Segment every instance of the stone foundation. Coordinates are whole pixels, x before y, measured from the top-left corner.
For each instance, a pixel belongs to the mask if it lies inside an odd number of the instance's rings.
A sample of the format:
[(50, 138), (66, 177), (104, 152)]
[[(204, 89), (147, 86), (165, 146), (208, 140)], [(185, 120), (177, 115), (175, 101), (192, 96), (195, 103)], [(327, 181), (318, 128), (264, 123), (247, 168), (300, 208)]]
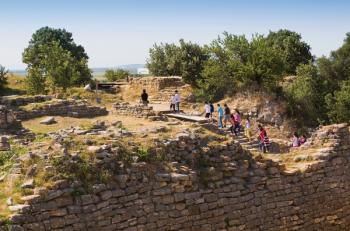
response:
[(181, 77), (173, 76), (169, 76), (171, 77), (150, 77), (134, 78), (130, 81), (131, 86), (138, 86), (143, 88), (149, 91), (158, 91), (168, 87), (180, 87), (184, 85), (184, 84)]
[(14, 112), (17, 119), (22, 120), (26, 120), (38, 117), (45, 116), (61, 116), (78, 117), (76, 118), (85, 117), (94, 117), (98, 116), (107, 115), (108, 113), (105, 107), (91, 106), (86, 103), (86, 102), (78, 100), (59, 100), (54, 102), (41, 105), (32, 110), (27, 110), (19, 109)]
[[(64, 180), (56, 183), (54, 189), (49, 191), (44, 197), (33, 195), (22, 198), (26, 203), (11, 208), (18, 213), (11, 216), (9, 230), (64, 230), (197, 230), (231, 230), (302, 230), (347, 231), (350, 224), (350, 141), (349, 128), (343, 125), (324, 128), (311, 142), (324, 140), (327, 144), (327, 148), (322, 148), (323, 158), (312, 164), (304, 171), (291, 171), (272, 161), (253, 156), (243, 151), (235, 142), (208, 147), (206, 141), (189, 134), (179, 135), (177, 139), (164, 143), (157, 148), (157, 152), (163, 152), (169, 158), (174, 154), (167, 155), (170, 150), (178, 155), (183, 164), (174, 164), (172, 172), (155, 168), (150, 164), (140, 162), (132, 164), (114, 176), (114, 181), (107, 185), (101, 184), (93, 186), (93, 192), (87, 195), (73, 196), (76, 189)], [(1, 230), (8, 230), (5, 226)]]
[(0, 130), (2, 129), (6, 129), (13, 125), (17, 123), (16, 119), (13, 113), (8, 107), (4, 105), (0, 105)]
[(155, 112), (154, 112), (152, 107), (148, 106), (140, 105), (131, 105), (128, 103), (117, 103), (113, 105), (113, 113), (121, 115), (129, 116), (133, 116), (141, 118), (141, 117), (146, 118), (150, 117), (151, 116), (155, 116)]
[(48, 101), (52, 100), (52, 97), (47, 95), (37, 95), (33, 96), (4, 96), (0, 98), (0, 103), (5, 105), (12, 106), (22, 106), (26, 105), (30, 103), (36, 103)]

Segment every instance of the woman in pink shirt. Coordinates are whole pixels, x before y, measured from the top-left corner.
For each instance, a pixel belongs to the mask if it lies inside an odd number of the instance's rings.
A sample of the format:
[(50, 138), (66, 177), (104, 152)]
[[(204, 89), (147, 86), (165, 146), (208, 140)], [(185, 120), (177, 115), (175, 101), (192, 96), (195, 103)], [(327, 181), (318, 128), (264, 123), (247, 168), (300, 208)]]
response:
[(240, 130), (241, 123), (241, 119), (240, 112), (239, 113), (238, 109), (235, 109), (234, 120), (235, 120), (234, 133), (237, 134)]

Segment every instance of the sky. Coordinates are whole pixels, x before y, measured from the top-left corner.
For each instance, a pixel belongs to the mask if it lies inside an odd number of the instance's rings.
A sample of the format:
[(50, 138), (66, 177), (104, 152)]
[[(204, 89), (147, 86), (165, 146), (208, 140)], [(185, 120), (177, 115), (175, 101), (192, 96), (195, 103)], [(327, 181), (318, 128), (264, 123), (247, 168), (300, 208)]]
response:
[(317, 56), (328, 55), (330, 51), (337, 49), (342, 43), (346, 33), (350, 31), (350, 0), (217, 0), (54, 0), (0, 0), (0, 64), (11, 70), (25, 69), (26, 65), (22, 63), (22, 52), (27, 45), (33, 33), (40, 28), (46, 26), (57, 28), (64, 28), (73, 34), (74, 41), (84, 47), (89, 57), (89, 66), (93, 68), (100, 67), (114, 67), (120, 65), (145, 63), (148, 56), (149, 49), (154, 43), (167, 42), (177, 42), (180, 38), (201, 44), (209, 43), (225, 31), (234, 34), (243, 34), (250, 38), (254, 33), (264, 34), (281, 29), (287, 29), (295, 31), (301, 34), (304, 41), (312, 47), (312, 53)]

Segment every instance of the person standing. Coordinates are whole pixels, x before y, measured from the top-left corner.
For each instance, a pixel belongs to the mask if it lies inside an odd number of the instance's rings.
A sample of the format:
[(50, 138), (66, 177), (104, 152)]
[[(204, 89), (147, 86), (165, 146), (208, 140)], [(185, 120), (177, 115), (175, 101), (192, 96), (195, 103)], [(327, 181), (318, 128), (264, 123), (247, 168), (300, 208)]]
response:
[(213, 120), (213, 116), (215, 109), (214, 110), (214, 105), (210, 102), (209, 101), (210, 109), (210, 116), (211, 120)]
[(205, 118), (209, 119), (210, 117), (211, 111), (210, 104), (207, 102), (205, 102), (205, 107), (204, 105), (205, 113)]
[(147, 94), (145, 89), (143, 89), (143, 93), (141, 95), (141, 100), (144, 106), (148, 106), (148, 101), (149, 103), (148, 98), (148, 94)]
[(221, 128), (223, 127), (223, 123), (222, 119), (223, 121), (224, 112), (220, 104), (217, 104), (218, 120), (218, 127)]
[(180, 101), (180, 96), (177, 90), (175, 90), (174, 100), (175, 104), (175, 108), (177, 109), (175, 109), (179, 114), (180, 110), (180, 103), (181, 99)]
[(231, 114), (230, 110), (227, 104), (224, 104), (224, 127), (226, 127), (228, 121), (229, 122), (230, 122)]
[(176, 104), (175, 101), (175, 95), (172, 95), (170, 99), (170, 111), (174, 110), (173, 111), (175, 112), (176, 111), (175, 104)]

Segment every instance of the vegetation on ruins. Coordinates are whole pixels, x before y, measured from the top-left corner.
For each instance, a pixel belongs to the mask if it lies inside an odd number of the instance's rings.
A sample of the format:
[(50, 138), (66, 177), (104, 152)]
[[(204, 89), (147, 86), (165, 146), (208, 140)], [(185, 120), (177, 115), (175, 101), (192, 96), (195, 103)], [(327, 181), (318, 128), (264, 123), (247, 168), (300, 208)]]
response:
[(109, 81), (115, 81), (125, 79), (130, 75), (129, 71), (121, 69), (114, 70), (112, 69), (107, 69), (104, 74), (104, 77)]
[[(330, 57), (322, 57), (316, 60), (312, 55), (310, 46), (302, 40), (301, 34), (287, 30), (280, 30), (276, 32), (271, 32), (266, 36), (256, 34), (249, 41), (244, 35), (235, 35), (225, 32), (208, 45), (202, 46), (181, 40), (179, 45), (173, 44), (156, 44), (151, 48), (147, 66), (154, 75), (170, 76), (175, 75), (183, 76), (184, 81), (192, 85), (198, 98), (215, 101), (249, 87), (253, 85), (283, 98), (287, 104), (288, 114), (301, 125), (314, 125), (335, 122), (349, 122), (350, 100), (350, 33), (347, 34), (343, 45), (338, 50), (331, 52)], [(287, 75), (293, 75), (291, 83), (284, 83)], [(193, 49), (184, 49), (184, 44), (190, 44)]]
[(43, 93), (47, 87), (54, 92), (57, 88), (65, 90), (69, 87), (82, 85), (90, 81), (92, 76), (87, 64), (88, 60), (88, 57), (83, 47), (75, 43), (72, 37), (72, 33), (68, 32), (64, 29), (56, 29), (48, 27), (43, 27), (33, 34), (28, 46), (23, 53), (23, 62), (27, 64), (27, 69), (28, 73), (27, 80), (27, 85), (29, 93)]
[(0, 90), (4, 90), (5, 86), (7, 83), (7, 79), (8, 71), (4, 66), (0, 65)]

